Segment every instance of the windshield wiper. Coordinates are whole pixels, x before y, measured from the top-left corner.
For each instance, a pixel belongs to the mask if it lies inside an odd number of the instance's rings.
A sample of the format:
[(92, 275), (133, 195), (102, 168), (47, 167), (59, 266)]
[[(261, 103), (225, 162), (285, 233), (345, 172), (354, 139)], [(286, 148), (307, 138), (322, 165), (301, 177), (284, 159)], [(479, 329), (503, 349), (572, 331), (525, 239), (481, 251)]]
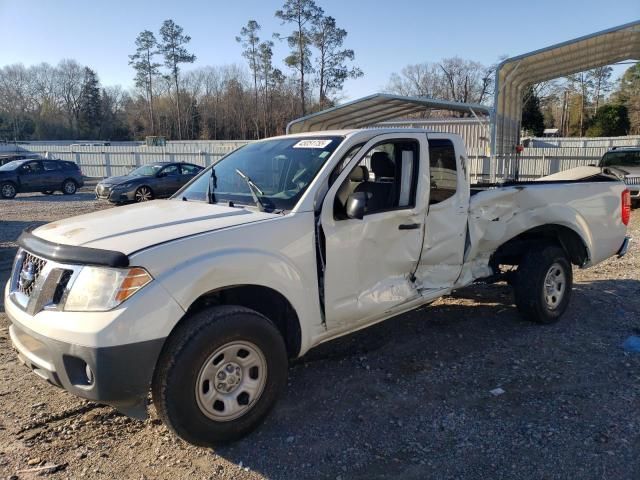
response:
[(214, 192), (217, 187), (217, 178), (215, 172), (215, 170), (212, 166), (211, 170), (209, 182), (207, 190), (207, 201), (210, 205), (211, 204), (215, 203), (215, 196)]
[(260, 211), (264, 212), (267, 208), (260, 197), (264, 195), (264, 193), (245, 173), (240, 170), (236, 168), (235, 171), (247, 184), (251, 192), (252, 197), (256, 205)]

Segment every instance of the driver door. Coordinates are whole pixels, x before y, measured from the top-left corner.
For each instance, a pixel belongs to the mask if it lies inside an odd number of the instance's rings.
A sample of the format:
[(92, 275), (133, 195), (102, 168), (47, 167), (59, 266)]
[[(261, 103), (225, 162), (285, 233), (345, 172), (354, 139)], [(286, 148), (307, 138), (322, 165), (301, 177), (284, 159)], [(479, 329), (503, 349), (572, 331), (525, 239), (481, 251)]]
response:
[[(428, 154), (426, 134), (408, 133), (401, 136), (397, 134), (379, 135), (362, 147), (360, 151), (344, 168), (325, 196), (321, 213), (321, 223), (325, 238), (324, 307), (328, 330), (348, 330), (356, 325), (369, 323), (400, 309), (404, 304), (420, 297), (413, 280), (421, 253), (428, 192)], [(346, 200), (351, 192), (367, 192), (369, 205), (376, 206), (366, 211), (362, 219), (347, 218), (344, 209)], [(380, 191), (390, 192), (385, 203), (373, 197)]]
[(172, 164), (163, 168), (157, 175), (156, 181), (157, 185), (156, 190), (158, 196), (166, 197), (171, 195), (177, 191), (182, 185), (180, 167), (176, 164)]
[(46, 188), (43, 184), (43, 169), (41, 161), (31, 161), (20, 166), (18, 171), (20, 183), (20, 191), (25, 192), (34, 192), (42, 190)]

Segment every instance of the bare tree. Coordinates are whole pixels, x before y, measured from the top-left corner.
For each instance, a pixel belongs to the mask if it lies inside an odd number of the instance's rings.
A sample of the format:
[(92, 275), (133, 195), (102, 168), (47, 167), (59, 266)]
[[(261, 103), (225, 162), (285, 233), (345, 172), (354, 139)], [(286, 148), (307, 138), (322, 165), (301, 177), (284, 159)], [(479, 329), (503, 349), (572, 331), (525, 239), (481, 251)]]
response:
[(444, 74), (444, 78), (447, 86), (448, 97), (450, 100), (465, 103), (481, 103), (487, 99), (492, 82), (492, 71), (478, 62), (467, 60), (457, 57), (443, 59), (439, 65)]
[(60, 62), (57, 67), (59, 88), (60, 93), (63, 103), (63, 108), (67, 116), (69, 127), (73, 135), (77, 137), (78, 131), (78, 123), (80, 108), (80, 101), (82, 94), (82, 89), (84, 78), (84, 67), (74, 60), (66, 59)]
[(577, 92), (580, 97), (579, 120), (579, 136), (584, 136), (585, 130), (585, 111), (588, 99), (589, 90), (593, 87), (593, 82), (586, 72), (579, 72), (581, 73), (574, 74), (567, 77), (570, 87), (575, 92)]
[(439, 98), (443, 98), (446, 94), (441, 72), (439, 66), (435, 64), (425, 63), (420, 64), (408, 65), (402, 69), (400, 73), (392, 73), (387, 89), (390, 92), (405, 96), (409, 96)]
[(10, 120), (13, 139), (16, 140), (22, 136), (22, 132), (24, 125), (27, 120), (27, 113), (29, 109), (30, 99), (29, 92), (30, 88), (28, 70), (21, 64), (7, 66), (0, 70), (0, 108), (7, 113)]

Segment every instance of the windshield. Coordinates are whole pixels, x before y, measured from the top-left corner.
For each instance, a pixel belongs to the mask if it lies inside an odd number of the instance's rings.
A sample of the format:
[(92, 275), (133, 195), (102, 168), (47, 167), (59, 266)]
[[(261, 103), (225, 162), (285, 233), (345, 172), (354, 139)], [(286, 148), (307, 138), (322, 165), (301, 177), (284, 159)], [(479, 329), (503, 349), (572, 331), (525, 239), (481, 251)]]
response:
[(615, 151), (613, 152), (609, 152), (604, 155), (601, 161), (601, 167), (611, 166), (614, 167), (640, 167), (640, 151)]
[[(214, 165), (217, 186), (214, 191), (215, 202), (232, 202), (245, 205), (255, 205), (252, 194), (252, 189), (242, 175), (246, 176), (259, 190), (259, 200), (271, 209), (288, 210), (292, 209), (316, 175), (320, 168), (342, 141), (343, 137), (323, 137), (303, 138), (299, 137), (261, 141), (249, 144), (233, 152)], [(207, 192), (211, 175), (209, 167), (180, 191), (175, 194), (173, 198), (201, 201), (207, 201)]]
[(23, 163), (23, 161), (14, 161), (16, 160), (9, 162), (4, 165), (0, 166), (0, 171), (11, 171), (18, 167), (19, 165)]
[(155, 176), (158, 171), (162, 168), (162, 165), (145, 165), (132, 170), (128, 175), (135, 176), (142, 176), (146, 177)]

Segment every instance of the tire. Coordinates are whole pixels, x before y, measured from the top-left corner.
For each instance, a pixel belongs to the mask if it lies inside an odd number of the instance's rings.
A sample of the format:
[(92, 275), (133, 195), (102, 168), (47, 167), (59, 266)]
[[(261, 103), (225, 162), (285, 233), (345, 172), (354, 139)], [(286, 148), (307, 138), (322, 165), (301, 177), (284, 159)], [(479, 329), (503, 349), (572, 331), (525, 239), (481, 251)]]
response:
[(517, 307), (521, 315), (526, 319), (537, 323), (548, 324), (557, 322), (565, 311), (570, 301), (573, 280), (571, 263), (563, 249), (553, 245), (547, 245), (527, 253), (516, 272), (515, 291), (515, 298)]
[(135, 192), (134, 197), (135, 201), (139, 203), (152, 200), (154, 197), (153, 192), (150, 187), (146, 186), (140, 186)]
[(70, 179), (68, 179), (63, 182), (62, 186), (62, 190), (63, 194), (68, 195), (72, 195), (76, 193), (77, 191), (77, 185), (75, 181)]
[(11, 199), (15, 197), (17, 193), (16, 185), (11, 182), (5, 182), (1, 184), (0, 185), (0, 196), (5, 199)]
[(42, 194), (46, 195), (50, 195), (54, 194), (54, 190), (45, 190), (41, 192)]
[[(257, 312), (240, 306), (216, 306), (199, 312), (184, 320), (168, 338), (156, 367), (152, 384), (152, 395), (159, 417), (173, 433), (192, 444), (205, 447), (210, 447), (236, 440), (246, 435), (260, 424), (275, 404), (279, 395), (286, 387), (288, 362), (285, 344), (281, 334), (270, 320)], [(220, 381), (221, 372), (232, 371), (235, 378), (227, 377)], [(256, 361), (259, 366), (246, 368), (238, 363), (246, 360), (250, 366)], [(253, 351), (244, 357), (243, 348)], [(253, 390), (253, 394), (247, 394), (245, 388)], [(226, 398), (229, 408), (221, 401)], [(210, 382), (207, 378), (216, 379)]]

